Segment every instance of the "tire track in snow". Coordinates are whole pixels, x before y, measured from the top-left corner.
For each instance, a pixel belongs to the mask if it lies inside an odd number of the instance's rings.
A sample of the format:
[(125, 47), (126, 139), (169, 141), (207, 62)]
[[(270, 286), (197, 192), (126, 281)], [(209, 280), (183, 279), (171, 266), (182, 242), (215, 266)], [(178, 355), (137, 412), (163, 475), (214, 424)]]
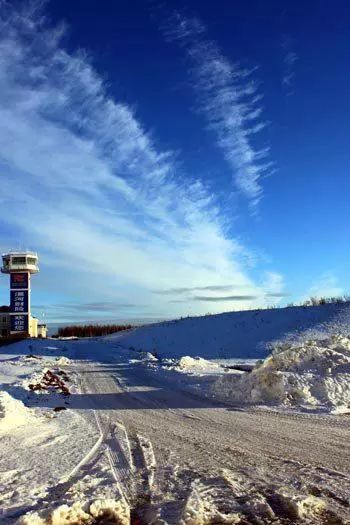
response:
[[(240, 447), (226, 439), (226, 444), (216, 440), (208, 450), (208, 440), (197, 439), (197, 432), (203, 433), (203, 420), (190, 422), (191, 418), (186, 418), (187, 411), (167, 407), (167, 399), (162, 400), (157, 396), (151, 399), (140, 390), (131, 390), (126, 397), (120, 396), (120, 412), (113, 408), (108, 411), (112, 419), (123, 414), (123, 418), (131, 455), (130, 470), (134, 474), (135, 484), (130, 490), (132, 506), (145, 514), (152, 504), (158, 508), (158, 516), (171, 516), (165, 523), (180, 523), (178, 517), (185, 512), (179, 503), (175, 504), (174, 497), (182, 493), (187, 486), (187, 493), (185, 508), (195, 507), (193, 501), (198, 501), (197, 508), (203, 508), (207, 512), (208, 507), (219, 511), (224, 514), (226, 502), (230, 501), (232, 512), (242, 512), (246, 517), (265, 512), (275, 514), (275, 523), (291, 523), (291, 518), (296, 506), (294, 499), (298, 497), (302, 505), (313, 505), (312, 491), (295, 491), (291, 496), (275, 493), (279, 485), (291, 479), (290, 474), (297, 483), (306, 481), (317, 471), (317, 466), (304, 462), (292, 460), (276, 454), (267, 447), (254, 450), (251, 443), (252, 439), (248, 435), (248, 443), (239, 439)], [(178, 452), (186, 447), (185, 454), (181, 457), (182, 471), (175, 475), (184, 481), (184, 471), (188, 464), (189, 478), (181, 489), (175, 479), (166, 496), (167, 500), (156, 497), (162, 486), (165, 490), (164, 475), (164, 447), (169, 441), (158, 431), (159, 417), (177, 445)], [(138, 430), (144, 435), (145, 428), (159, 449), (158, 442), (153, 438), (159, 436), (161, 440), (160, 459), (161, 463), (156, 470), (147, 469), (147, 460), (137, 435)], [(239, 484), (236, 475), (234, 491), (230, 481), (219, 476), (206, 478), (204, 472), (205, 464), (213, 474), (214, 463), (217, 468), (227, 466), (231, 474), (240, 470), (239, 476), (243, 479), (244, 475), (240, 466), (247, 464), (246, 477), (256, 484), (255, 491), (243, 485), (243, 489), (238, 491)], [(93, 385), (94, 392), (116, 393), (125, 386), (109, 373), (104, 373), (101, 366), (101, 374)], [(227, 438), (227, 425), (233, 422), (223, 411), (203, 411), (210, 432), (217, 422)], [(118, 446), (110, 442), (109, 446), (112, 467), (117, 473), (120, 460), (117, 452)], [(124, 466), (124, 479), (129, 475), (127, 462)], [(295, 419), (299, 421), (299, 417), (282, 416), (287, 420)], [(195, 476), (201, 480), (197, 484), (191, 485)], [(182, 425), (180, 419), (188, 419), (188, 423)], [(268, 523), (267, 518), (261, 518), (260, 523)], [(260, 418), (250, 417), (252, 424)], [(242, 435), (247, 430), (242, 424)], [(300, 470), (304, 470), (303, 475), (297, 476)], [(253, 475), (255, 466), (258, 475)], [(121, 437), (115, 436), (116, 442)], [(339, 520), (332, 523), (343, 523)], [(128, 457), (124, 449), (124, 457)], [(318, 472), (324, 476), (326, 472)], [(212, 422), (210, 416), (215, 417)], [(321, 466), (320, 471), (325, 469)]]

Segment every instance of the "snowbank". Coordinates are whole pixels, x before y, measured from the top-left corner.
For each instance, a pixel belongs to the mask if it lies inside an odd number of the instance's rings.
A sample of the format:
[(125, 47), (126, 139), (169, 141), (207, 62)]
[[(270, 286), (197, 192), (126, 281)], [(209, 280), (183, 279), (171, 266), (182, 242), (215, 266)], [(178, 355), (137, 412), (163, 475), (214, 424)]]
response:
[(4, 432), (19, 426), (27, 423), (33, 418), (32, 411), (23, 404), (22, 401), (16, 399), (12, 397), (9, 393), (4, 391), (0, 391), (0, 432)]
[(350, 337), (333, 336), (325, 340), (319, 341), (308, 341), (302, 344), (282, 343), (276, 347), (275, 351), (262, 362), (258, 363), (251, 373), (239, 377), (231, 375), (220, 377), (212, 386), (211, 393), (222, 400), (239, 403), (251, 403), (274, 404), (289, 406), (299, 406), (319, 408), (334, 412), (350, 412)]

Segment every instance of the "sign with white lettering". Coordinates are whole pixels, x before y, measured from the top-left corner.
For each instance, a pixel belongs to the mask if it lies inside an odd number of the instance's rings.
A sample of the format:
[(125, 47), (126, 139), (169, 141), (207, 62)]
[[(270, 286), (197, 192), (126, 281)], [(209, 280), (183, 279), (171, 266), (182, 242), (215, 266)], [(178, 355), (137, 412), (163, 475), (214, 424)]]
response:
[(29, 302), (29, 294), (28, 290), (11, 290), (10, 293), (10, 308), (11, 313), (26, 313), (28, 312)]
[(30, 305), (29, 297), (30, 291), (30, 277), (29, 272), (15, 272), (10, 274), (10, 328), (11, 334), (22, 333), (29, 333)]
[(10, 315), (10, 327), (11, 333), (18, 332), (24, 332), (28, 333), (29, 325), (29, 316), (27, 315), (20, 314), (18, 315)]

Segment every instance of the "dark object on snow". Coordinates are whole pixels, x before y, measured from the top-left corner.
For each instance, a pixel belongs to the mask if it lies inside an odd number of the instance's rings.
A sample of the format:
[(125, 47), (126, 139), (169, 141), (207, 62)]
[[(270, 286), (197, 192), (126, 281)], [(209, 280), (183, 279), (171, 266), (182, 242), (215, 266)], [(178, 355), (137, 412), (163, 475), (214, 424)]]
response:
[(59, 406), (58, 406), (53, 409), (55, 412), (59, 412), (65, 410), (67, 410), (67, 407)]
[(36, 391), (45, 390), (45, 387), (39, 383), (35, 383), (37, 384), (29, 384), (28, 387), (31, 391)]
[(236, 365), (228, 365), (223, 368), (229, 369), (241, 371), (250, 373), (254, 367), (254, 365), (246, 364), (238, 364)]
[(59, 370), (58, 372), (57, 370), (57, 375), (58, 375), (62, 376), (63, 380), (68, 381), (69, 381), (69, 378), (65, 371), (61, 370)]

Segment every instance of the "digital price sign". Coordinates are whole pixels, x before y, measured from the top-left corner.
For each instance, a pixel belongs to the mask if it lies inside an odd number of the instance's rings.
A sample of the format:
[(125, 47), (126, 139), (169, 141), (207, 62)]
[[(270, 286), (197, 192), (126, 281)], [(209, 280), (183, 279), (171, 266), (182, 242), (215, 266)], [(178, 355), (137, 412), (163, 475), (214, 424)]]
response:
[(11, 290), (10, 295), (10, 308), (11, 313), (28, 313), (29, 301), (29, 291), (27, 290)]
[(28, 272), (15, 272), (10, 274), (10, 330), (12, 334), (21, 333), (29, 333), (29, 314), (30, 316), (29, 307), (29, 294), (30, 278)]
[(29, 329), (29, 316), (27, 315), (20, 314), (16, 315), (10, 315), (10, 327), (11, 333), (16, 332), (24, 332), (28, 333)]

